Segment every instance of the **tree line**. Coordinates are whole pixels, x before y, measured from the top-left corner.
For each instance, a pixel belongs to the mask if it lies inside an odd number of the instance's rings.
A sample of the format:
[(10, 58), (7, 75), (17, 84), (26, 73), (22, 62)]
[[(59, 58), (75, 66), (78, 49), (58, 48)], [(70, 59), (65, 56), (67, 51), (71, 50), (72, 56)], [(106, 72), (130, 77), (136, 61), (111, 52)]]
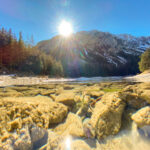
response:
[(32, 44), (33, 42), (33, 38), (32, 38), (30, 43), (28, 43), (28, 44), (23, 41), (22, 33), (20, 31), (19, 35), (19, 39), (18, 40), (14, 34), (13, 34), (11, 29), (10, 29), (7, 31), (4, 27), (0, 28), (0, 67), (2, 68), (6, 68), (11, 72), (19, 72), (33, 74), (40, 75), (59, 76), (63, 76), (63, 68), (60, 61), (58, 61), (51, 56), (50, 54), (46, 54), (43, 52), (39, 50)]

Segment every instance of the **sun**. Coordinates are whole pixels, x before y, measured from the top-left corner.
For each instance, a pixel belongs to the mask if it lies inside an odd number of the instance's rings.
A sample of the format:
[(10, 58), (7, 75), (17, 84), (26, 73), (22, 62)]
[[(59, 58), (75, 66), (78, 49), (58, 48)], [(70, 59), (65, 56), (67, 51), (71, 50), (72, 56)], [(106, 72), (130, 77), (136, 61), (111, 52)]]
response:
[(59, 26), (58, 31), (59, 29), (59, 34), (60, 34), (65, 37), (69, 37), (73, 32), (73, 28), (70, 22), (64, 21), (62, 21)]

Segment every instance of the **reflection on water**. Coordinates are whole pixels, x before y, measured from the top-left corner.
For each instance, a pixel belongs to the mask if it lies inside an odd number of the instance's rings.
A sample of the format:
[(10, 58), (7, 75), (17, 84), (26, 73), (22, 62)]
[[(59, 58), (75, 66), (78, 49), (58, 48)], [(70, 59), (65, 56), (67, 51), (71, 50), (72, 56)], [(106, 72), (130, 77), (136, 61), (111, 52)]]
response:
[(71, 145), (72, 141), (71, 136), (68, 136), (65, 140), (65, 142), (66, 150), (71, 150)]

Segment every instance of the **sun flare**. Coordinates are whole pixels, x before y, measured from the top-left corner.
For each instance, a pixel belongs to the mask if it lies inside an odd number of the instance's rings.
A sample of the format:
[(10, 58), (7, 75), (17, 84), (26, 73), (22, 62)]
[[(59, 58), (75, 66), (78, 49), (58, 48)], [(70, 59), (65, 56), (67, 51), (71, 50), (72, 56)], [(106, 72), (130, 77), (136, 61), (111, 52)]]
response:
[(73, 28), (70, 22), (64, 21), (63, 20), (59, 26), (58, 31), (59, 29), (59, 34), (61, 34), (61, 35), (66, 37), (70, 36), (73, 32)]

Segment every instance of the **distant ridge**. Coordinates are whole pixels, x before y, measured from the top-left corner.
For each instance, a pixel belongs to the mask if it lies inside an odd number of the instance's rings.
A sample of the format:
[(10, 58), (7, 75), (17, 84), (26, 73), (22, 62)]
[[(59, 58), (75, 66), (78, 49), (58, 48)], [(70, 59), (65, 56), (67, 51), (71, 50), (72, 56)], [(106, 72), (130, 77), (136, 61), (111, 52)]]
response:
[(40, 50), (50, 54), (58, 60), (62, 62), (64, 68), (66, 68), (65, 73), (69, 76), (90, 76), (97, 75), (95, 76), (103, 75), (101, 76), (126, 75), (135, 74), (139, 72), (138, 67), (139, 56), (148, 48), (150, 47), (150, 36), (148, 37), (140, 36), (142, 37), (137, 37), (127, 34), (121, 34), (117, 35), (106, 32), (102, 32), (95, 30), (90, 31), (82, 31), (72, 35), (72, 36), (67, 39), (61, 36), (56, 36), (49, 40), (42, 41), (37, 44), (37, 46)]

